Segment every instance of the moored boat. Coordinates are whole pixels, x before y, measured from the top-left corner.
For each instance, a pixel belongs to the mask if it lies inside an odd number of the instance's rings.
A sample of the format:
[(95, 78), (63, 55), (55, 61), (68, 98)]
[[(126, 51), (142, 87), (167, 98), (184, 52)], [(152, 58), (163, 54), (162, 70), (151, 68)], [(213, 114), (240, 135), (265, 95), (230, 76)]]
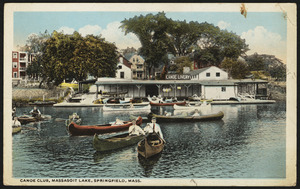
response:
[(133, 145), (137, 143), (143, 139), (144, 137), (143, 135), (139, 136), (129, 136), (128, 132), (120, 135), (115, 136), (104, 139), (99, 138), (98, 134), (95, 134), (93, 140), (93, 146), (96, 151), (104, 152), (105, 151), (109, 151), (122, 148), (128, 146)]
[(26, 124), (32, 122), (44, 121), (45, 120), (51, 119), (51, 116), (41, 115), (43, 116), (34, 117), (27, 115), (21, 115), (23, 116), (19, 116), (18, 119), (19, 120), (21, 124)]
[(168, 103), (164, 102), (160, 103), (150, 102), (150, 105), (153, 106), (172, 106), (176, 104), (177, 105), (184, 105), (187, 103), (184, 101), (182, 102), (170, 102)]
[(104, 106), (103, 107), (103, 111), (150, 111), (151, 107), (149, 104), (146, 106), (115, 106), (111, 107), (106, 105)]
[(160, 137), (157, 133), (150, 133), (146, 136), (145, 136), (143, 140), (138, 143), (138, 147), (137, 148), (138, 154), (146, 158), (148, 158), (160, 153), (163, 149), (165, 144), (165, 141), (161, 138)]
[[(121, 125), (108, 124), (98, 125), (79, 125), (73, 122), (70, 123), (67, 128), (70, 134), (75, 136), (84, 135), (94, 135), (95, 133), (100, 134), (105, 133), (109, 133), (123, 131), (127, 130), (132, 124), (132, 122), (128, 121), (122, 123), (125, 123)], [(142, 124), (142, 117), (139, 116), (137, 119), (136, 123), (139, 125)]]
[(202, 104), (198, 105), (198, 104), (195, 105), (181, 106), (175, 104), (174, 107), (173, 105), (174, 110), (192, 110), (199, 109), (197, 110), (205, 109), (209, 109), (211, 108), (211, 104)]
[(183, 121), (192, 122), (203, 121), (218, 120), (222, 119), (224, 117), (224, 113), (222, 111), (218, 111), (220, 112), (213, 114), (209, 114), (197, 116), (169, 116), (157, 115), (153, 113), (148, 114), (149, 119), (153, 118), (151, 117), (156, 117), (157, 121), (166, 122), (166, 121), (171, 122), (185, 122)]
[(12, 129), (12, 134), (15, 134), (20, 132), (22, 128), (21, 126), (13, 126)]

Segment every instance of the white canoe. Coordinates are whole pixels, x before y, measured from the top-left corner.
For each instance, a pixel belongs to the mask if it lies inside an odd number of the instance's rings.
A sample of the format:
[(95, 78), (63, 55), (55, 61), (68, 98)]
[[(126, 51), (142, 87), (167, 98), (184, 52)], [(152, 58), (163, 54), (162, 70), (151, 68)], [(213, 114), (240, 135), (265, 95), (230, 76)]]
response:
[(126, 106), (116, 106), (112, 107), (106, 106), (108, 105), (103, 106), (103, 111), (150, 111), (151, 109), (151, 105), (149, 104), (146, 106), (132, 106), (134, 107)]
[(175, 110), (192, 110), (199, 109), (197, 110), (207, 109), (211, 109), (211, 104), (209, 104), (203, 105), (205, 104), (197, 105), (181, 106), (175, 104), (173, 107)]

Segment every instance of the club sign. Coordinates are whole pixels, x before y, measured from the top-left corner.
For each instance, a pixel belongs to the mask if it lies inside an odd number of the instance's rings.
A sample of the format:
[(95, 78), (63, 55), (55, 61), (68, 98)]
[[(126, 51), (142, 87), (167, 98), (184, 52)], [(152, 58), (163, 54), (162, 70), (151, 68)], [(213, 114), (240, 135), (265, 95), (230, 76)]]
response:
[(190, 75), (184, 74), (167, 74), (166, 76), (166, 80), (190, 80), (191, 79)]

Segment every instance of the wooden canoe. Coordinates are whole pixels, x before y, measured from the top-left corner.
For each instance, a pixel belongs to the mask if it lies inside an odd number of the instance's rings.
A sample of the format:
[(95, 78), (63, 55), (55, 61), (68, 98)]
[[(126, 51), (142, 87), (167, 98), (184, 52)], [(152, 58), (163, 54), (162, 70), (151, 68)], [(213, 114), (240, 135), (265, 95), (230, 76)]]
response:
[(139, 136), (129, 136), (129, 135), (128, 131), (127, 133), (111, 137), (104, 139), (99, 138), (97, 133), (96, 135), (95, 133), (93, 140), (93, 146), (96, 151), (102, 152), (114, 150), (122, 148), (136, 144), (144, 138), (144, 136), (143, 135)]
[(21, 131), (22, 127), (20, 126), (14, 127), (13, 125), (12, 130), (12, 134), (15, 134)]
[[(104, 124), (102, 125), (79, 125), (73, 122), (70, 123), (67, 128), (69, 133), (74, 136), (87, 135), (94, 135), (95, 133), (99, 134), (106, 133), (118, 132), (127, 130), (132, 124), (133, 123), (128, 121), (121, 125)], [(142, 123), (142, 117), (139, 116), (136, 122), (137, 125), (141, 125)]]
[(47, 117), (43, 115), (39, 117), (34, 117), (26, 115), (22, 115), (24, 116), (19, 116), (18, 119), (19, 120), (21, 124), (28, 124), (26, 123), (41, 121), (49, 119)]
[(150, 105), (153, 106), (172, 106), (176, 104), (177, 105), (184, 105), (186, 104), (185, 100), (184, 102), (172, 102), (168, 103), (162, 102), (164, 103), (159, 103), (151, 102), (150, 100)]
[(160, 138), (160, 136), (156, 133), (149, 133), (143, 140), (138, 143), (138, 145), (137, 150), (139, 154), (145, 158), (148, 158), (160, 153), (163, 149), (165, 144), (164, 140)]
[(198, 105), (182, 106), (176, 105), (176, 104), (173, 106), (174, 110), (192, 110), (199, 109), (197, 110), (205, 109), (209, 109), (211, 108), (211, 104), (203, 105), (205, 104)]
[(219, 113), (211, 114), (196, 116), (169, 116), (157, 115), (152, 113), (148, 114), (148, 118), (150, 119), (155, 116), (157, 121), (166, 122), (191, 122), (204, 121), (208, 121), (219, 120), (223, 118), (224, 117), (224, 113), (221, 111), (217, 112)]

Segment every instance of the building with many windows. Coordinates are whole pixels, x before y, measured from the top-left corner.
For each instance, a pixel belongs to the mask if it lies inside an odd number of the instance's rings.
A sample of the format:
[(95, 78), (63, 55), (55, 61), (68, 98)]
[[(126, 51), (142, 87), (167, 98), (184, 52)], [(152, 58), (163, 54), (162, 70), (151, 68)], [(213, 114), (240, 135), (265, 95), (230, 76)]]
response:
[(146, 71), (145, 62), (144, 58), (136, 53), (129, 59), (129, 61), (132, 65), (131, 66), (132, 74), (132, 78), (135, 79), (145, 79), (146, 77)]
[(29, 54), (31, 53), (25, 52), (13, 51), (12, 54), (12, 78), (21, 79), (25, 79), (26, 77), (26, 71), (28, 67), (32, 62), (34, 58), (34, 54)]

